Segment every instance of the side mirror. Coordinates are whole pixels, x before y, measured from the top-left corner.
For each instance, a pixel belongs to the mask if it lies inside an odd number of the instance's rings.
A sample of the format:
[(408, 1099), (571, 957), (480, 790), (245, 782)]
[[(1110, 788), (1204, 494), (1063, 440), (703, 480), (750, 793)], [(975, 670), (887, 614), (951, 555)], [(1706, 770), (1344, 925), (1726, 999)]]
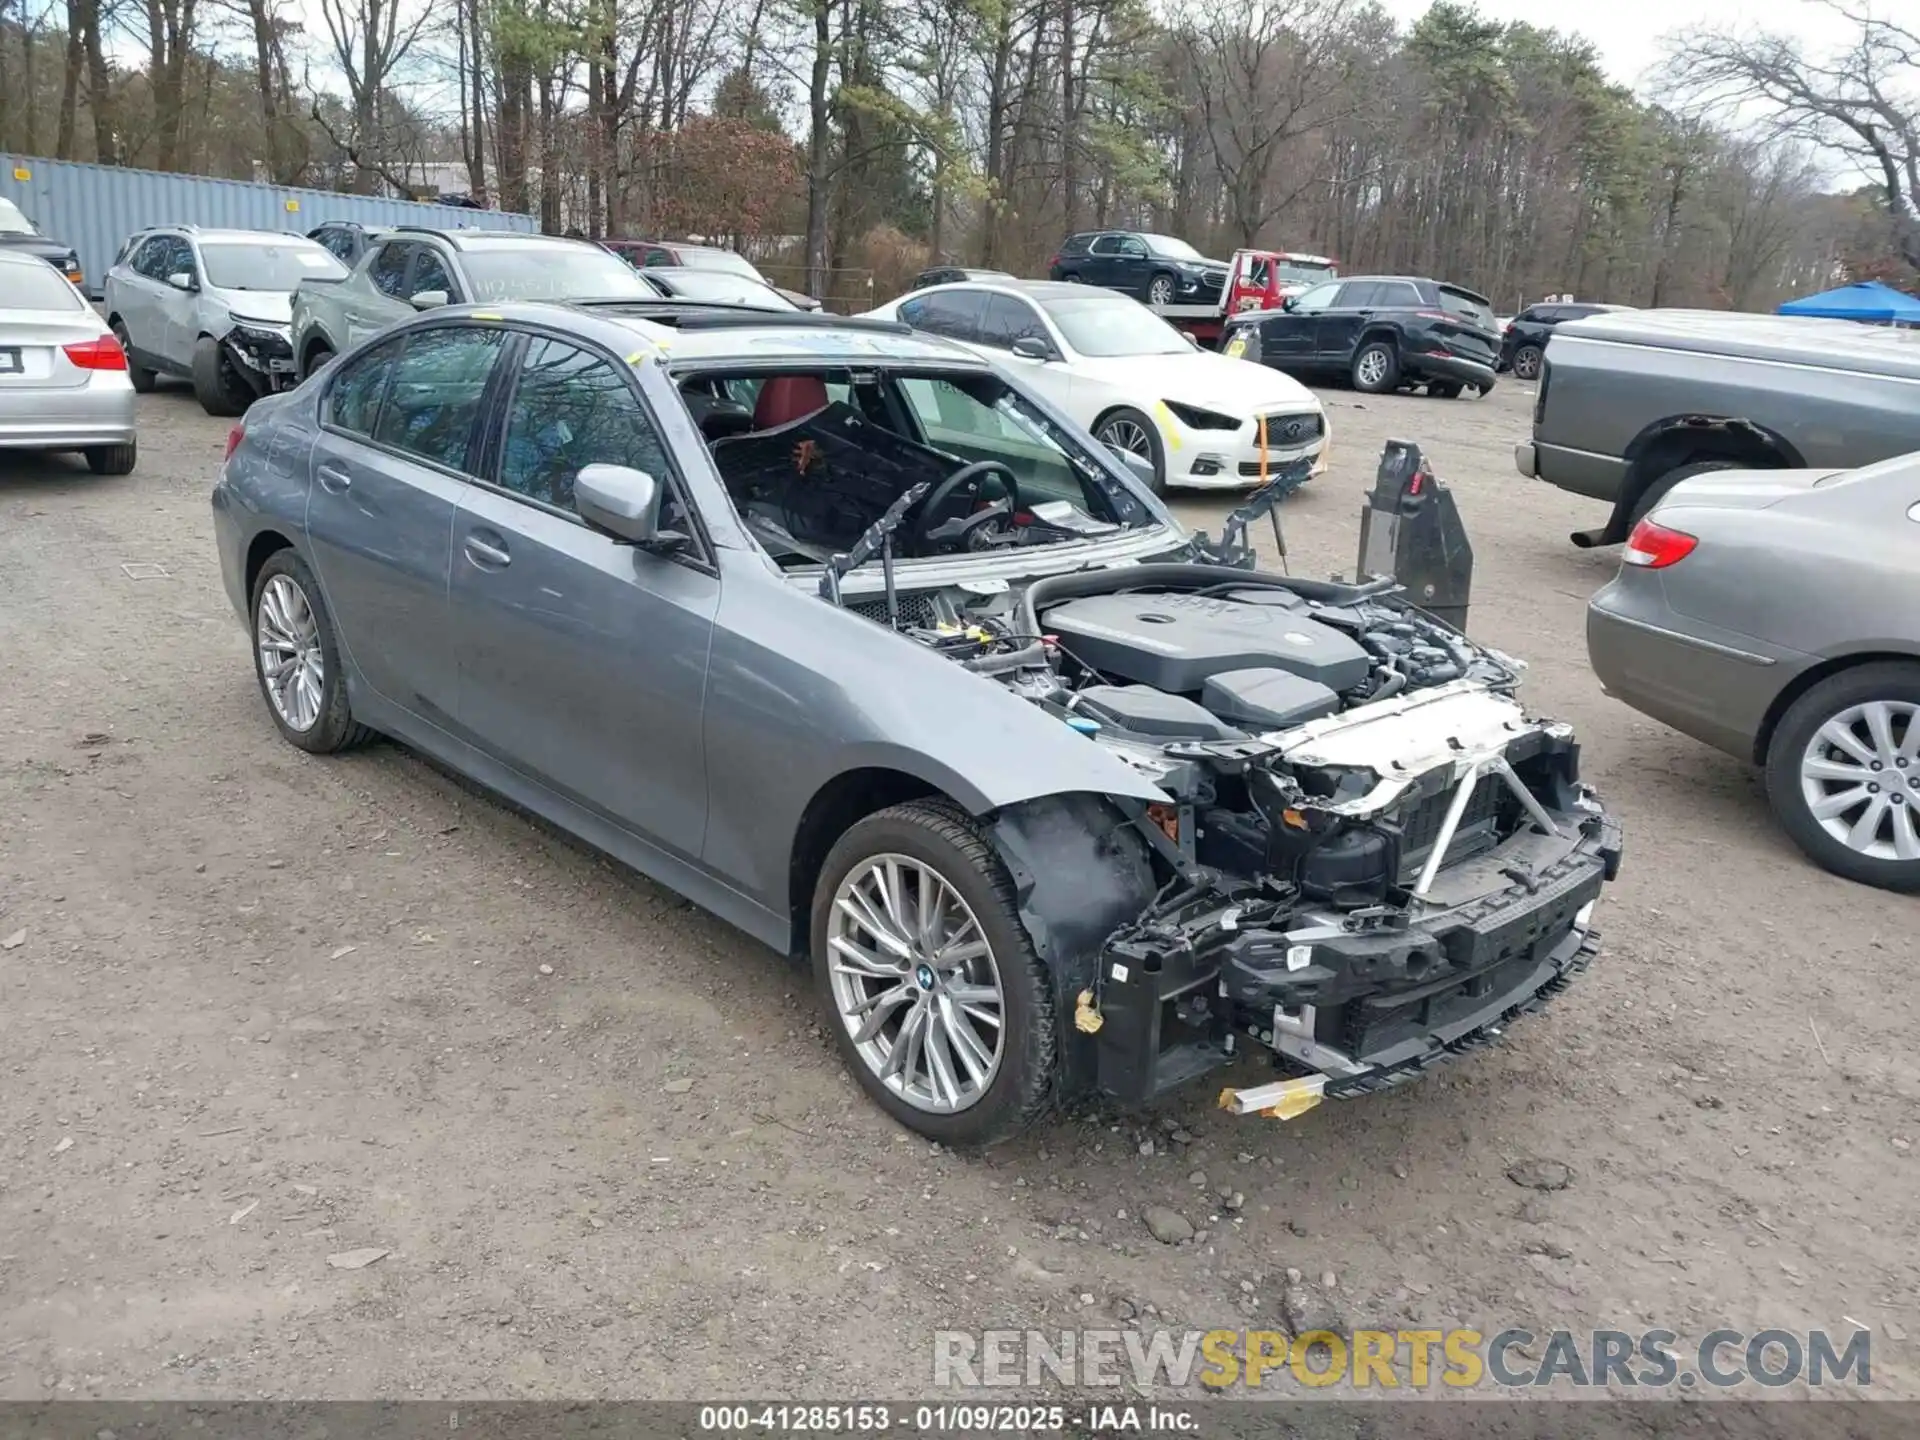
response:
[(1280, 301), (1280, 308), (1284, 311), (1290, 312), (1294, 309), (1295, 303), (1295, 297), (1291, 296), (1285, 296)]
[(1150, 459), (1116, 445), (1108, 445), (1109, 449), (1127, 468), (1136, 479), (1150, 490), (1155, 487), (1156, 475), (1154, 465)]
[(426, 310), (445, 306), (450, 303), (450, 295), (446, 290), (436, 289), (417, 292), (410, 297), (411, 303), (416, 310)]
[(167, 283), (172, 287), (179, 290), (190, 292), (196, 288), (196, 283), (193, 276), (188, 272), (181, 271), (170, 274), (167, 278)]
[(1017, 338), (1012, 344), (1011, 353), (1022, 358), (1039, 361), (1048, 361), (1055, 358), (1052, 348), (1045, 340), (1030, 335)]
[(607, 464), (592, 464), (581, 469), (574, 478), (574, 499), (576, 511), (589, 525), (651, 552), (666, 554), (684, 547), (688, 537), (677, 531), (661, 529), (659, 522), (661, 488), (658, 481), (648, 473), (629, 467)]

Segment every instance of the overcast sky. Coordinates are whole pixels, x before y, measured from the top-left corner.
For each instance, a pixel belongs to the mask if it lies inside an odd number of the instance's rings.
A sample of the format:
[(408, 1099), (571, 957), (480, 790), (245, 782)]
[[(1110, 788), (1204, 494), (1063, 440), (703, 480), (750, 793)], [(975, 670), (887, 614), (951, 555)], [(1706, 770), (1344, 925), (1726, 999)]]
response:
[[(1663, 55), (1662, 38), (1673, 31), (1699, 25), (1734, 25), (1777, 32), (1801, 39), (1810, 52), (1825, 52), (1848, 43), (1854, 28), (1831, 9), (1812, 0), (1470, 0), (1483, 15), (1499, 21), (1526, 21), (1537, 26), (1581, 34), (1595, 45), (1612, 78), (1640, 89)], [(1386, 8), (1404, 27), (1429, 9), (1432, 0), (1382, 0)], [(1887, 7), (1891, 15), (1908, 4), (1920, 12), (1920, 0), (1873, 0), (1876, 8)]]

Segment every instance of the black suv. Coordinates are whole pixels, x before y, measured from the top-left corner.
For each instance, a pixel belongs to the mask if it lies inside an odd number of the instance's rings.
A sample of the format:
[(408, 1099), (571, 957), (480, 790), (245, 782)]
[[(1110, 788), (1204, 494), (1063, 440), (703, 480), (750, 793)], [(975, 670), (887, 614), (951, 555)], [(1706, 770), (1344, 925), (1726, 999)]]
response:
[(1283, 303), (1284, 309), (1229, 316), (1223, 352), (1300, 375), (1345, 374), (1357, 391), (1382, 393), (1424, 385), (1428, 395), (1451, 399), (1470, 386), (1483, 396), (1494, 388), (1500, 333), (1487, 298), (1459, 287), (1424, 278), (1400, 276), (1359, 276), (1322, 283)]
[(1230, 272), (1230, 266), (1204, 256), (1182, 240), (1152, 233), (1125, 231), (1096, 231), (1071, 234), (1049, 264), (1050, 280), (1091, 284), (1122, 291), (1153, 306), (1190, 305), (1217, 306)]
[(1554, 327), (1562, 323), (1628, 307), (1581, 302), (1577, 303), (1541, 303), (1528, 307), (1509, 323), (1501, 347), (1498, 368), (1503, 371), (1511, 371), (1517, 379), (1530, 382), (1539, 378), (1548, 340)]

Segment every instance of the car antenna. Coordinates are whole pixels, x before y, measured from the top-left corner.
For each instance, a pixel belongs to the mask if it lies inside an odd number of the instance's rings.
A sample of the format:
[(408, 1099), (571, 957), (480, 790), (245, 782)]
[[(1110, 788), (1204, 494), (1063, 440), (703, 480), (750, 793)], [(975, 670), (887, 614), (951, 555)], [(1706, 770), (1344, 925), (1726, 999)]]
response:
[(849, 551), (834, 556), (827, 566), (821, 582), (820, 594), (838, 606), (842, 605), (840, 583), (843, 578), (867, 562), (877, 550), (882, 558), (889, 627), (898, 630), (899, 620), (892, 537), (907, 515), (927, 494), (934, 482), (924, 481), (912, 486), (890, 505), (859, 538)]

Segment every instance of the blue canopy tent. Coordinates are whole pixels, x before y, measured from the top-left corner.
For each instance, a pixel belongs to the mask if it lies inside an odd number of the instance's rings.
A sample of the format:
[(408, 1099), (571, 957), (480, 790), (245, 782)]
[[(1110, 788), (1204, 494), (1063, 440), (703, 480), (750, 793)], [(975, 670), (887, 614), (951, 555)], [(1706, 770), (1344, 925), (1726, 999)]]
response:
[(1860, 282), (1784, 303), (1778, 308), (1781, 315), (1854, 320), (1863, 322), (1920, 325), (1920, 300), (1879, 282)]

